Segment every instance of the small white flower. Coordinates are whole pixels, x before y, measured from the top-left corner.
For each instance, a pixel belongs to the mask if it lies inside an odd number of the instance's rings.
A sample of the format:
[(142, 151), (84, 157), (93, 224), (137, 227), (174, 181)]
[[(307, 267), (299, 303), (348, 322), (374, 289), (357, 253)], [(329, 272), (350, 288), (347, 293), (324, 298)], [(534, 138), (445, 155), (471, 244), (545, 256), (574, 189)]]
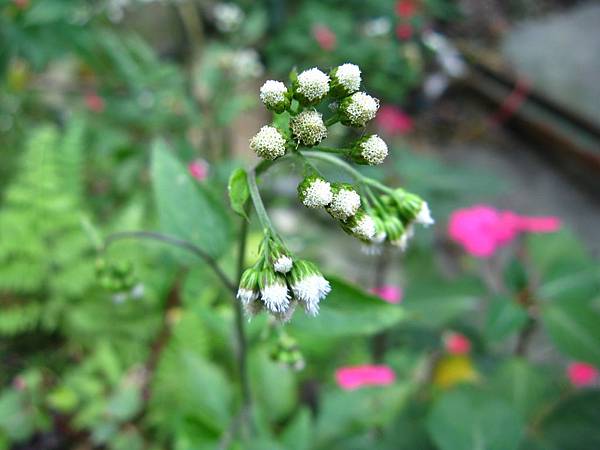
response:
[(361, 199), (359, 194), (355, 190), (342, 188), (338, 192), (334, 193), (332, 201), (329, 207), (329, 211), (334, 218), (344, 221), (355, 214), (358, 210), (361, 204)]
[(245, 48), (237, 51), (232, 55), (231, 66), (232, 73), (238, 78), (241, 79), (256, 78), (262, 76), (264, 71), (264, 67), (260, 61), (260, 57), (257, 51), (252, 48)]
[(392, 25), (391, 21), (386, 17), (379, 17), (366, 22), (363, 29), (366, 36), (371, 37), (375, 37), (384, 35), (390, 32)]
[(260, 99), (266, 107), (274, 109), (286, 102), (286, 98), (285, 95), (287, 91), (287, 88), (283, 82), (272, 80), (267, 80), (260, 89)]
[(300, 196), (304, 205), (310, 208), (317, 208), (326, 206), (331, 203), (333, 196), (330, 183), (320, 178), (316, 178), (307, 183), (307, 187), (301, 186)]
[(327, 129), (323, 121), (321, 114), (313, 110), (309, 110), (300, 113), (291, 120), (291, 127), (293, 135), (296, 141), (305, 146), (310, 147), (318, 144), (327, 137)]
[(365, 141), (360, 144), (360, 154), (364, 160), (366, 162), (370, 165), (377, 165), (383, 163), (388, 154), (388, 148), (386, 143), (380, 138), (376, 135), (372, 135)]
[(231, 32), (236, 30), (244, 19), (244, 12), (234, 3), (220, 3), (214, 6), (213, 12), (216, 26), (221, 32)]
[(356, 64), (347, 63), (338, 67), (335, 73), (338, 83), (345, 88), (348, 93), (354, 93), (359, 89), (361, 81), (361, 73), (360, 69)]
[(356, 224), (351, 230), (354, 235), (359, 238), (365, 240), (369, 241), (373, 239), (376, 234), (376, 230), (375, 223), (371, 217), (367, 214), (363, 214), (360, 218)]
[(379, 100), (363, 92), (357, 92), (343, 100), (340, 109), (342, 116), (342, 122), (345, 124), (356, 127), (363, 127), (369, 121), (375, 117), (379, 108)]
[(427, 202), (423, 201), (415, 219), (415, 222), (423, 225), (426, 227), (435, 223), (434, 219), (432, 218), (430, 210)]
[(316, 316), (319, 310), (319, 302), (326, 297), (331, 290), (331, 287), (328, 281), (322, 276), (318, 274), (312, 274), (301, 279), (291, 287), (296, 298), (304, 303), (305, 310), (311, 315)]
[(258, 299), (258, 292), (250, 289), (240, 287), (237, 292), (237, 293), (236, 297), (241, 301), (243, 305), (248, 305)]
[(261, 292), (261, 298), (266, 308), (275, 313), (282, 313), (288, 309), (290, 296), (288, 292), (287, 285), (276, 280), (274, 283), (266, 285)]
[(250, 140), (250, 148), (260, 157), (265, 159), (272, 160), (284, 155), (286, 150), (285, 146), (286, 140), (275, 127), (266, 125), (262, 127), (258, 133)]
[(315, 103), (325, 96), (328, 92), (330, 79), (328, 75), (316, 68), (313, 68), (300, 73), (297, 77), (296, 93), (307, 100), (310, 103)]
[(281, 255), (274, 263), (274, 270), (277, 272), (284, 274), (288, 272), (292, 269), (293, 265), (293, 260), (289, 257), (285, 255)]

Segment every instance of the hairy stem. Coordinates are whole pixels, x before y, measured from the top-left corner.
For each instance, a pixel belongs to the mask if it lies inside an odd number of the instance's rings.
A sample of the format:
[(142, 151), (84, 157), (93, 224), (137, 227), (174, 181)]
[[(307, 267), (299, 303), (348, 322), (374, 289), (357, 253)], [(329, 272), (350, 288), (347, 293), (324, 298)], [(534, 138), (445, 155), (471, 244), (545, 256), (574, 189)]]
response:
[(126, 239), (144, 239), (153, 240), (169, 244), (183, 249), (193, 254), (203, 260), (214, 272), (228, 290), (235, 293), (237, 288), (220, 267), (215, 259), (202, 249), (187, 241), (179, 239), (175, 237), (156, 232), (146, 231), (126, 231), (114, 233), (107, 236), (104, 242), (104, 250), (106, 250), (110, 245), (116, 241)]

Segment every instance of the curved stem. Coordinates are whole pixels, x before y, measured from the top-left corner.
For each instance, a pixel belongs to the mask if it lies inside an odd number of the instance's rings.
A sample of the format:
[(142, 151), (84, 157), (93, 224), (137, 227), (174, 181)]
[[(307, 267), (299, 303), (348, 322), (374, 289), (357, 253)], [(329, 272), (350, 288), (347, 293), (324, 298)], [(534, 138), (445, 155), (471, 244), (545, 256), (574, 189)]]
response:
[(261, 163), (256, 167), (247, 171), (247, 177), (250, 194), (258, 219), (263, 229), (276, 235), (274, 228), (264, 206), (256, 181), (256, 174), (261, 168), (261, 172), (267, 169), (272, 164), (264, 165)]
[(114, 233), (106, 237), (103, 247), (105, 251), (110, 245), (116, 241), (126, 239), (148, 239), (170, 244), (183, 249), (195, 255), (207, 263), (227, 289), (236, 294), (237, 288), (220, 267), (215, 259), (202, 249), (187, 241), (171, 236), (162, 234), (157, 232), (145, 231), (125, 231)]
[(329, 154), (324, 153), (320, 153), (308, 151), (301, 151), (300, 153), (305, 157), (324, 161), (336, 166), (340, 168), (346, 172), (351, 176), (358, 182), (364, 182), (365, 178), (360, 172), (355, 169), (349, 164), (337, 157)]

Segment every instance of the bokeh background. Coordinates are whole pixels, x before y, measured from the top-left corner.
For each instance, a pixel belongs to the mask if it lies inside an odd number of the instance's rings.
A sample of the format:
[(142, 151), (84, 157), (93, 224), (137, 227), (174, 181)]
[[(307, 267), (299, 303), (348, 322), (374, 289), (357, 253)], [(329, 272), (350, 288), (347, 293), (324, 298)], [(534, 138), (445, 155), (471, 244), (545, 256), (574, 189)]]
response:
[[(600, 265), (600, 84), (600, 4), (590, 0), (269, 0), (217, 2), (206, 0), (0, 0), (0, 449), (108, 449), (115, 450), (286, 449), (592, 450), (600, 448)], [(119, 231), (163, 231), (207, 249), (233, 278), (240, 218), (230, 211), (226, 186), (232, 169), (256, 162), (247, 142), (270, 118), (258, 99), (258, 89), (266, 79), (287, 80), (289, 72), (317, 66), (326, 71), (348, 61), (362, 67), (364, 89), (381, 100), (380, 112), (368, 129), (385, 138), (391, 151), (385, 165), (363, 171), (371, 177), (412, 190), (428, 201), (437, 224), (417, 234), (405, 252), (389, 249), (371, 256), (323, 216), (308, 214), (296, 200), (297, 176), (284, 166), (265, 176), (260, 186), (274, 223), (294, 252), (317, 262), (335, 287), (317, 319), (298, 314), (285, 327), (261, 315), (244, 324), (251, 406), (244, 409), (233, 299), (205, 263), (159, 242), (136, 240), (105, 241)], [(246, 263), (253, 263), (262, 234), (252, 221)], [(348, 132), (339, 126), (328, 139), (341, 143)]]

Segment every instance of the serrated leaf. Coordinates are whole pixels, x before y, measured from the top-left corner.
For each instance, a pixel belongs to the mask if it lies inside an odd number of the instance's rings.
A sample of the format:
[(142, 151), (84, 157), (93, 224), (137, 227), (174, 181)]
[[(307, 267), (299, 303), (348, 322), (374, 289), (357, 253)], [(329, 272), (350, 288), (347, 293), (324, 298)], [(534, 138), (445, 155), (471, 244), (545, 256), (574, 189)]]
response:
[(391, 305), (372, 295), (368, 294), (356, 287), (351, 285), (344, 281), (335, 277), (327, 277), (331, 284), (332, 290), (328, 297), (322, 301), (319, 314), (315, 317), (311, 317), (304, 314), (296, 314), (291, 323), (294, 332), (309, 334), (313, 337), (318, 336), (331, 337), (353, 335), (371, 335), (390, 327), (401, 321), (405, 316), (403, 308), (396, 305)]
[(165, 144), (161, 140), (154, 143), (152, 162), (152, 174), (155, 198), (162, 229), (172, 235), (195, 244), (204, 250), (213, 257), (217, 258), (227, 249), (231, 234), (231, 226), (222, 204), (214, 198), (210, 191), (194, 182), (183, 166), (168, 150)]
[(231, 208), (238, 214), (248, 220), (248, 218), (245, 209), (245, 205), (250, 195), (247, 180), (247, 174), (244, 169), (238, 168), (233, 171), (229, 179), (228, 186), (228, 191)]

